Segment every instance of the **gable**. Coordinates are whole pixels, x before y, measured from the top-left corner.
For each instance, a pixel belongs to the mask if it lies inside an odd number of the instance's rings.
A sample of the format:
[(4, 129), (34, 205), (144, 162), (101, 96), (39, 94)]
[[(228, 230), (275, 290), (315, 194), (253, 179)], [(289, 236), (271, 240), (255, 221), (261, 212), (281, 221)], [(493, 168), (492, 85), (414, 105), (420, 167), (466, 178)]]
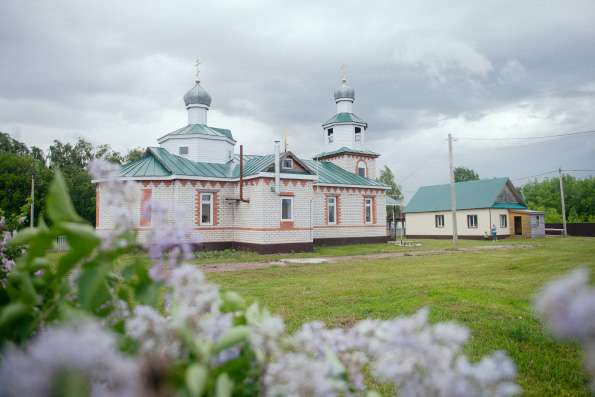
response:
[[(309, 175), (313, 173), (308, 166), (304, 163), (296, 156), (291, 152), (285, 152), (280, 155), (280, 172), (283, 173), (308, 174)], [(283, 163), (285, 159), (292, 159), (292, 164), (291, 168), (283, 167)], [(275, 165), (273, 160), (273, 164), (270, 164), (263, 172), (275, 172)]]

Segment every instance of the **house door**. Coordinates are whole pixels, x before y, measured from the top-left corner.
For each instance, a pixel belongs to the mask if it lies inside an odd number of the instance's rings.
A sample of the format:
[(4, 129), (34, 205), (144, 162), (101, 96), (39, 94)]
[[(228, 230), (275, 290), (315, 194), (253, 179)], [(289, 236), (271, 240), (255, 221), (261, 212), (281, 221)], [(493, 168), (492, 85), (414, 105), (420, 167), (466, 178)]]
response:
[(522, 235), (522, 217), (520, 216), (514, 216), (514, 234), (517, 235)]

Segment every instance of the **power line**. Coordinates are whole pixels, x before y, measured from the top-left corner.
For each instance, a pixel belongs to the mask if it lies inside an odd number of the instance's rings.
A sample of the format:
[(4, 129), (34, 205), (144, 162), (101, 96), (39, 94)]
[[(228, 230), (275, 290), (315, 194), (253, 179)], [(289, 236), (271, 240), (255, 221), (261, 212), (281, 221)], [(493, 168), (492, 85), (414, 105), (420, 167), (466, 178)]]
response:
[(595, 169), (577, 169), (575, 170), (562, 170), (565, 172), (595, 172)]
[(474, 137), (457, 137), (457, 139), (469, 140), (482, 141), (497, 141), (520, 140), (525, 140), (544, 139), (566, 137), (571, 136), (591, 134), (595, 134), (595, 130), (588, 130), (586, 131), (582, 131), (567, 133), (558, 134), (543, 136), (519, 137), (510, 137), (506, 138), (500, 137), (482, 137), (478, 138)]
[(558, 170), (553, 170), (549, 171), (534, 175), (522, 177), (512, 179), (512, 181), (527, 179), (528, 179), (545, 175), (553, 173), (558, 172)]

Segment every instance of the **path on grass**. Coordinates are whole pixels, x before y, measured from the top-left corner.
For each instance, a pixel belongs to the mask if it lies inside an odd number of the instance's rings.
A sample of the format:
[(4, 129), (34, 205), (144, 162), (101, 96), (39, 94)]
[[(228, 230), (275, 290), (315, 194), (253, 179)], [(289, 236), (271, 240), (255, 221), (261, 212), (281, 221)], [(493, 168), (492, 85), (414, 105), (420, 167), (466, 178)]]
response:
[(451, 255), (460, 253), (484, 251), (492, 251), (534, 248), (536, 246), (529, 244), (500, 244), (495, 245), (449, 249), (445, 249), (423, 250), (385, 253), (369, 254), (343, 256), (321, 257), (295, 258), (289, 258), (265, 262), (248, 262), (208, 264), (200, 265), (201, 270), (205, 272), (227, 272), (256, 269), (260, 269), (278, 266), (307, 265), (313, 265), (357, 260), (382, 259), (415, 256), (424, 256)]

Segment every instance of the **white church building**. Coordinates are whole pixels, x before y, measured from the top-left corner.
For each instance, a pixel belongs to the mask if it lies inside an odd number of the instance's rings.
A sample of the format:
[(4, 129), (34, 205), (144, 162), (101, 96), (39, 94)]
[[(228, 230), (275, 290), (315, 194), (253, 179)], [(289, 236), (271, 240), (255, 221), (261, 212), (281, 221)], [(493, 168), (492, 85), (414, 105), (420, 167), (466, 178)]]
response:
[[(209, 126), (208, 119), (211, 97), (196, 78), (196, 84), (183, 96), (188, 115), (188, 125), (157, 138), (159, 146), (148, 147), (142, 158), (122, 166), (120, 176), (121, 180), (134, 181), (139, 190), (139, 199), (133, 208), (141, 241), (154, 225), (150, 209), (153, 202), (167, 207), (168, 222), (181, 224), (192, 231), (192, 240), (209, 249), (239, 248), (266, 253), (312, 250), (314, 244), (342, 244), (362, 242), (382, 242), (387, 241), (385, 203), (386, 186), (376, 180), (376, 160), (379, 155), (366, 149), (367, 123), (353, 113), (355, 93), (344, 78), (334, 94), (337, 110), (335, 115), (322, 124), (320, 138), (324, 152), (306, 160), (289, 151), (282, 152), (278, 141), (271, 145), (272, 153), (263, 155), (244, 154), (230, 130)], [(114, 226), (111, 208), (103, 197), (105, 185), (96, 180), (96, 226), (98, 230), (110, 229)]]

